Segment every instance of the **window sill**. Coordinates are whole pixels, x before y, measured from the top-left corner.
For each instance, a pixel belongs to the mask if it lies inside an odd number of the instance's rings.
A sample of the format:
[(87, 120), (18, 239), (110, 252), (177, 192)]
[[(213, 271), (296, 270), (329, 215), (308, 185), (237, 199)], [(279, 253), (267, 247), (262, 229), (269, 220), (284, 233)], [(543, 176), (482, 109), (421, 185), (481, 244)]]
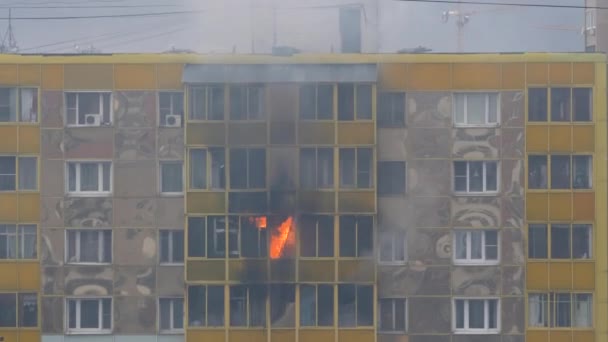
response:
[(174, 330), (160, 330), (159, 333), (161, 335), (182, 335), (184, 334), (184, 330), (182, 329), (178, 329)]
[(528, 257), (527, 262), (543, 262), (564, 263), (592, 263), (596, 261), (594, 258), (532, 258)]
[(113, 193), (109, 192), (69, 192), (65, 194), (67, 195), (65, 196), (72, 197), (111, 197)]
[(66, 125), (66, 128), (98, 128), (113, 127), (113, 123), (102, 123), (99, 125), (76, 125), (70, 124)]
[(455, 334), (464, 335), (483, 335), (500, 334), (500, 330), (499, 329), (485, 330), (460, 330), (456, 329), (452, 332)]
[(458, 197), (467, 197), (480, 196), (491, 197), (500, 195), (500, 191), (484, 192), (458, 192), (454, 191), (453, 194)]
[(108, 266), (112, 265), (112, 262), (99, 263), (91, 262), (65, 262), (66, 265), (85, 266)]
[(409, 263), (406, 261), (378, 261), (378, 265), (381, 266), (405, 266)]
[(500, 265), (500, 260), (494, 261), (495, 260), (489, 261), (459, 261), (453, 260), (453, 265), (458, 266), (495, 266)]
[(162, 192), (158, 194), (160, 195), (158, 196), (163, 197), (183, 197), (184, 195), (184, 193), (182, 192)]
[(378, 330), (378, 334), (393, 335), (403, 335), (407, 334), (407, 331), (394, 331)]
[(500, 126), (500, 124), (496, 123), (497, 124), (491, 123), (493, 124), (455, 124), (454, 123), (453, 128), (466, 128), (464, 129), (471, 128), (499, 128)]
[(172, 263), (159, 263), (159, 266), (165, 266), (172, 267), (179, 266), (183, 267), (184, 265), (184, 263), (182, 262), (180, 263), (174, 262)]
[(112, 334), (112, 330), (88, 330), (84, 329), (86, 330), (67, 330), (66, 333), (68, 335), (107, 335)]
[(546, 331), (550, 330), (553, 331), (573, 331), (571, 330), (578, 331), (588, 331), (596, 329), (593, 327), (556, 327), (536, 326), (527, 326), (528, 331), (529, 330)]
[(183, 129), (184, 127), (183, 125), (179, 126), (172, 126), (162, 125), (157, 126), (160, 128), (167, 129)]

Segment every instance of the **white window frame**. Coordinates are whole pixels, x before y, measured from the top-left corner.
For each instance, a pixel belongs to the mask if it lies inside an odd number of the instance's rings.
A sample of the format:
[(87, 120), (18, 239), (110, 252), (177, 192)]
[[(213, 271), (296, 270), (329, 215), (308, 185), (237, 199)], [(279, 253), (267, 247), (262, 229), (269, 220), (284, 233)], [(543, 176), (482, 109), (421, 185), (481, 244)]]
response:
[[(408, 260), (407, 235), (405, 230), (400, 231), (396, 231), (380, 232), (378, 238), (380, 244), (377, 248), (378, 252), (378, 261), (380, 265), (402, 265), (407, 264)], [(383, 245), (382, 242), (387, 240), (391, 241), (392, 245), (392, 256), (391, 260), (382, 260), (382, 254), (381, 249)], [(399, 243), (403, 243), (404, 256), (404, 260), (399, 260), (395, 258), (395, 248)], [(399, 236), (402, 236), (404, 240), (400, 241)]]
[[(184, 253), (184, 260), (186, 259), (185, 242), (186, 237), (186, 233), (182, 230), (168, 229), (160, 229), (159, 232), (159, 254), (158, 252), (159, 258), (159, 265), (183, 265), (185, 261), (178, 262), (173, 260), (173, 253), (174, 245), (173, 247), (174, 234), (180, 232), (184, 234), (183, 238), (183, 242), (182, 249)], [(169, 250), (167, 252), (170, 260), (168, 262), (164, 262), (161, 260), (162, 256), (161, 250), (162, 248), (162, 243), (160, 242), (161, 234), (164, 232), (168, 232), (168, 246)]]
[[(499, 127), (501, 118), (500, 107), (501, 97), (499, 92), (457, 92), (452, 94), (453, 106), (453, 119), (454, 127)], [(485, 95), (485, 122), (480, 124), (476, 124), (468, 123), (468, 95)], [(464, 96), (464, 109), (463, 107), (464, 114), (464, 118), (465, 122), (459, 124), (456, 120), (457, 116), (456, 99), (457, 96)], [(491, 95), (496, 95), (496, 122), (489, 122), (489, 117), (490, 103), (489, 99)]]
[[(453, 186), (453, 190), (456, 195), (481, 195), (485, 194), (494, 195), (500, 193), (500, 182), (501, 176), (500, 165), (499, 161), (495, 160), (455, 160), (452, 164), (452, 170), (453, 174), (452, 178)], [(470, 162), (483, 162), (483, 171), (482, 177), (483, 183), (483, 187), (482, 191), (470, 191)], [(465, 162), (467, 167), (466, 176), (466, 190), (462, 191), (456, 189), (456, 171), (455, 162)], [(496, 190), (487, 190), (488, 186), (487, 181), (487, 167), (488, 163), (496, 163)]]
[[(63, 95), (64, 105), (64, 118), (66, 127), (98, 127), (111, 126), (114, 120), (113, 103), (114, 95), (111, 90), (66, 90)], [(97, 114), (101, 116), (100, 125), (98, 126), (94, 126), (83, 124), (78, 124), (79, 112), (79, 94), (91, 93), (96, 94), (100, 97), (99, 112), (97, 113), (84, 113), (87, 114)], [(69, 94), (77, 94), (76, 101), (76, 123), (68, 123), (68, 103), (67, 99)], [(103, 116), (104, 112), (103, 97), (104, 94), (110, 94), (109, 105), (109, 122), (103, 122)]]
[[(465, 297), (455, 297), (452, 301), (452, 329), (455, 334), (499, 334), (501, 330), (501, 302), (499, 297), (481, 297), (477, 298)], [(479, 329), (477, 328), (468, 328), (469, 324), (469, 300), (484, 300), (484, 328)], [(464, 300), (464, 318), (463, 320), (465, 328), (457, 328), (457, 312), (456, 301), (459, 300)], [(489, 324), (489, 300), (496, 300), (496, 328), (488, 328)]]
[[(111, 297), (94, 297), (90, 298), (84, 297), (67, 297), (65, 304), (65, 326), (67, 334), (109, 334), (112, 332), (114, 315), (113, 314), (113, 307), (114, 303)], [(81, 324), (81, 304), (83, 300), (97, 300), (99, 308), (99, 322), (98, 328), (78, 328)], [(104, 329), (103, 327), (103, 299), (110, 299), (110, 329)], [(76, 311), (75, 315), (76, 319), (76, 328), (70, 328), (69, 326), (70, 304), (69, 306), (70, 301), (76, 301)]]
[[(158, 309), (157, 312), (157, 316), (158, 332), (161, 334), (180, 334), (184, 333), (184, 326), (186, 323), (186, 317), (185, 312), (186, 306), (186, 302), (184, 297), (160, 297), (157, 301), (157, 305)], [(169, 308), (170, 325), (170, 329), (161, 329), (161, 300), (169, 300), (170, 303)], [(182, 315), (182, 328), (175, 328), (174, 316), (175, 310), (175, 300), (182, 300), (182, 306), (183, 310)]]
[[(114, 165), (111, 160), (67, 160), (65, 166), (65, 192), (70, 196), (106, 197), (111, 195), (113, 190), (113, 177)], [(96, 163), (98, 168), (98, 191), (80, 191), (81, 186), (80, 182), (81, 166), (84, 163)], [(103, 191), (103, 163), (110, 163), (109, 172), (109, 191)], [(75, 181), (76, 191), (70, 191), (69, 186), (69, 176), (70, 178), (69, 168), (71, 164), (75, 164), (76, 168)]]
[[(409, 315), (408, 312), (408, 306), (409, 302), (407, 298), (399, 298), (389, 297), (387, 298), (379, 298), (378, 303), (378, 332), (385, 334), (400, 334), (407, 333), (409, 329), (408, 324)], [(380, 301), (390, 301), (392, 309), (393, 314), (392, 315), (392, 321), (393, 319), (392, 326), (394, 327), (396, 326), (395, 321), (396, 317), (395, 312), (395, 308), (398, 303), (397, 301), (403, 300), (404, 310), (404, 319), (405, 317), (404, 328), (406, 330), (382, 330), (381, 325), (382, 327), (381, 321), (382, 317), (381, 314)]]
[[(103, 254), (105, 250), (103, 233), (106, 231), (110, 231), (112, 235), (111, 238), (114, 239), (113, 233), (111, 229), (66, 229), (65, 234), (65, 264), (84, 265), (107, 265), (112, 264), (113, 258), (113, 245), (110, 246), (110, 252), (109, 261), (99, 261), (104, 259), (104, 254)], [(98, 240), (97, 243), (98, 247), (98, 262), (84, 261), (80, 261), (81, 243), (81, 232), (85, 230), (97, 232), (97, 236)], [(69, 259), (70, 252), (69, 247), (69, 235), (71, 231), (77, 234), (74, 254), (76, 259), (77, 260), (73, 261)]]
[[(501, 246), (501, 233), (497, 230), (465, 229), (456, 229), (453, 234), (453, 240), (452, 257), (454, 265), (495, 265), (500, 263)], [(486, 233), (491, 231), (496, 232), (497, 236), (497, 259), (486, 259), (486, 250), (487, 246), (486, 241)], [(482, 232), (481, 243), (481, 259), (472, 259), (471, 255), (472, 241), (472, 232)], [(466, 259), (457, 259), (457, 250), (456, 246), (457, 240), (457, 233), (466, 233)]]
[[(159, 160), (158, 177), (158, 184), (159, 194), (162, 196), (182, 196), (184, 193), (184, 178), (185, 180), (184, 171), (184, 162), (181, 160)], [(179, 164), (181, 167), (181, 176), (182, 190), (178, 192), (164, 192), (162, 187), (163, 177), (163, 165), (167, 164)]]
[[(180, 90), (165, 90), (157, 92), (157, 106), (158, 110), (157, 117), (159, 127), (168, 127), (162, 120), (161, 114), (160, 99), (161, 95), (169, 95), (170, 101), (169, 99), (170, 105), (169, 110), (171, 112), (166, 115), (174, 115), (181, 116), (182, 120), (182, 128), (185, 120), (184, 116), (186, 108), (185, 107), (185, 98), (184, 91)], [(182, 113), (175, 113), (175, 109), (174, 96), (181, 95), (182, 99), (182, 103), (183, 111)]]

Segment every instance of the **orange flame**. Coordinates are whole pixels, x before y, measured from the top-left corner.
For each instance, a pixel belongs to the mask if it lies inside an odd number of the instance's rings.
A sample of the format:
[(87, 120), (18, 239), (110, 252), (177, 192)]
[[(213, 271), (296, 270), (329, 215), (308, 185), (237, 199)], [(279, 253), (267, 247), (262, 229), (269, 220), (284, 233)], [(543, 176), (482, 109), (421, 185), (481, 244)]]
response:
[(267, 218), (266, 216), (262, 216), (260, 217), (250, 217), (249, 220), (250, 223), (255, 224), (256, 228), (261, 229), (266, 229), (267, 227)]
[(281, 256), (286, 245), (292, 245), (295, 241), (295, 235), (292, 231), (293, 227), (293, 217), (290, 216), (284, 221), (281, 224), (276, 230), (276, 233), (271, 234), (270, 239), (270, 247), (269, 251), (271, 259), (277, 259)]

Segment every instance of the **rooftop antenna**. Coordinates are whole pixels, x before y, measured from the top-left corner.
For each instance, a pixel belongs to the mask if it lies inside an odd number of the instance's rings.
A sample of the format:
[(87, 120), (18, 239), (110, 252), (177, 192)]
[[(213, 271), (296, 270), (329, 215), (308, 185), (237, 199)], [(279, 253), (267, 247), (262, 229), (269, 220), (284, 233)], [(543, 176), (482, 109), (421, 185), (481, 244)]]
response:
[[(12, 25), (12, 10), (13, 9), (9, 8), (8, 17), (8, 27), (4, 37), (0, 46), (0, 53), (17, 53), (19, 50), (17, 41), (14, 35), (14, 31)], [(5, 43), (8, 37), (8, 45)]]

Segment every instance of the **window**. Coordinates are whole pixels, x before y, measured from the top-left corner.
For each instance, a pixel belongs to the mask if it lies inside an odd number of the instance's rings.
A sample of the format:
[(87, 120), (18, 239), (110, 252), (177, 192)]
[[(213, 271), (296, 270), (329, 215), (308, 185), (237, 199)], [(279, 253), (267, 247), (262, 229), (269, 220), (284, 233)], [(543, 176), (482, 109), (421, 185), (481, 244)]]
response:
[(224, 286), (211, 286), (196, 285), (192, 286), (188, 286), (188, 323), (190, 327), (220, 327), (224, 326)]
[(67, 313), (68, 333), (110, 333), (112, 328), (112, 298), (66, 298)]
[(547, 88), (528, 88), (528, 121), (533, 122), (540, 122), (547, 121), (548, 113), (548, 92)]
[(498, 125), (500, 108), (499, 93), (454, 93), (454, 124), (457, 126), (494, 126)]
[(258, 189), (266, 187), (266, 151), (263, 149), (255, 149), (239, 148), (239, 149), (230, 149), (230, 187), (233, 189)]
[(406, 98), (405, 93), (381, 92), (378, 93), (377, 106), (377, 123), (379, 127), (386, 128), (401, 128), (405, 127)]
[(228, 240), (229, 248), (229, 257), (234, 258), (242, 257), (245, 258), (260, 258), (268, 256), (267, 218), (263, 217), (243, 216), (244, 217), (233, 216), (228, 217), (229, 223)]
[[(188, 256), (195, 258), (226, 258), (226, 220), (225, 216), (209, 216), (207, 217), (188, 217)], [(231, 234), (236, 234), (237, 232), (232, 231)]]
[(159, 126), (174, 127), (181, 127), (184, 114), (184, 96), (183, 92), (159, 92)]
[(373, 303), (374, 299), (373, 294), (373, 285), (338, 284), (338, 311), (339, 319), (338, 326), (343, 327), (368, 326), (372, 326), (374, 321), (373, 308)]
[[(190, 149), (189, 172), (189, 183), (190, 189), (205, 189), (220, 190), (225, 189), (226, 178), (225, 167), (225, 150), (222, 148), (211, 148), (207, 149)], [(207, 165), (211, 167), (208, 169)]]
[(498, 192), (498, 162), (494, 161), (454, 161), (454, 188), (456, 193), (475, 193)]
[(494, 230), (472, 230), (468, 231), (460, 230), (454, 232), (454, 264), (494, 264), (498, 263), (499, 255), (499, 246), (498, 242), (499, 236), (498, 231)]
[(82, 263), (103, 264), (112, 262), (112, 230), (104, 230), (84, 229), (82, 230), (67, 230), (66, 234), (67, 238), (66, 249), (66, 263)]
[(547, 189), (547, 156), (528, 156), (528, 189)]
[(71, 195), (107, 195), (111, 193), (111, 182), (112, 162), (67, 162), (67, 174), (68, 178), (67, 187), (67, 193)]
[(333, 326), (334, 322), (334, 315), (333, 311), (334, 305), (334, 286), (329, 284), (302, 284), (300, 287), (300, 326), (322, 326), (326, 327)]
[(0, 259), (37, 259), (37, 229), (36, 225), (22, 225), (0, 224)]
[(384, 332), (399, 332), (403, 333), (406, 332), (407, 312), (406, 303), (406, 299), (400, 298), (379, 298), (379, 331)]
[(33, 293), (0, 293), (0, 327), (4, 328), (9, 327), (38, 327), (38, 301), (37, 294)]
[(224, 120), (224, 113), (225, 93), (223, 85), (209, 85), (205, 86), (198, 86), (190, 88), (190, 114), (189, 116), (190, 120)]
[(230, 288), (230, 298), (229, 302), (230, 308), (230, 326), (235, 327), (264, 327), (266, 323), (266, 285), (251, 285), (247, 286), (243, 285), (233, 285), (228, 288)]
[(317, 189), (332, 188), (333, 186), (334, 159), (333, 155), (334, 153), (332, 148), (304, 148), (300, 150), (300, 186), (305, 189)]
[(160, 181), (161, 193), (166, 194), (181, 194), (183, 191), (182, 177), (183, 179), (182, 165), (182, 161), (161, 161), (160, 164), (161, 179)]
[(571, 122), (571, 97), (570, 88), (551, 88), (551, 121), (559, 122), (560, 121)]
[(592, 120), (592, 101), (593, 101), (591, 88), (573, 88), (573, 121), (587, 122)]
[(499, 325), (500, 320), (499, 299), (488, 299), (481, 298), (477, 299), (454, 299), (454, 331), (468, 333), (498, 333), (500, 328)]
[(300, 87), (299, 107), (300, 119), (307, 120), (329, 120), (333, 119), (333, 110), (334, 100), (333, 96), (334, 90), (334, 85), (330, 84), (320, 84), (316, 85), (304, 85)]
[(0, 156), (0, 191), (12, 191), (19, 190), (21, 191), (38, 190), (38, 164), (37, 157), (24, 157), (4, 156)]
[(407, 260), (407, 254), (406, 252), (407, 248), (406, 231), (392, 231), (390, 232), (382, 232), (379, 236), (379, 259), (381, 264), (404, 264)]
[(160, 332), (168, 333), (173, 332), (179, 333), (183, 332), (184, 307), (184, 302), (183, 298), (159, 298), (159, 328)]
[(270, 287), (270, 308), (271, 328), (280, 328), (295, 327), (296, 303), (295, 288), (295, 284), (272, 284)]
[(0, 122), (17, 122), (17, 113), (19, 113), (19, 122), (38, 122), (38, 88), (0, 88)]
[(551, 224), (549, 228), (547, 224), (530, 224), (528, 228), (528, 257), (531, 259), (545, 259), (550, 255), (552, 259), (590, 259), (592, 256), (592, 226), (588, 224)]
[(265, 94), (263, 86), (251, 85), (243, 86), (245, 85), (232, 85), (230, 88), (230, 120), (261, 120), (265, 118)]
[(342, 121), (365, 120), (372, 120), (372, 94), (373, 90), (372, 85), (364, 84), (351, 84), (345, 83), (338, 85), (338, 120)]
[(550, 160), (551, 178), (551, 189), (590, 189), (592, 186), (592, 156), (576, 155), (572, 156), (566, 155), (552, 155)]
[(368, 257), (373, 256), (373, 246), (374, 242), (373, 237), (373, 218), (370, 216), (341, 216), (340, 219), (339, 243), (340, 251), (340, 257)]
[(108, 125), (112, 124), (111, 92), (68, 92), (65, 94), (66, 100), (66, 121), (68, 126), (94, 126)]
[(539, 293), (528, 295), (528, 326), (533, 327), (557, 327), (564, 328), (568, 327), (587, 328), (591, 328), (593, 320), (593, 303), (592, 294), (586, 293)]
[[(592, 88), (587, 88), (554, 87), (549, 89), (545, 88), (530, 88), (528, 91), (528, 120), (532, 122), (546, 122), (548, 118), (549, 107), (550, 109), (550, 119), (554, 122), (588, 122), (592, 120)], [(550, 102), (548, 94), (550, 90)]]
[(180, 230), (160, 230), (160, 245), (159, 243), (160, 250), (160, 264), (182, 264), (184, 260), (184, 232)]
[(373, 184), (373, 153), (371, 148), (340, 148), (340, 188), (372, 188)]
[(401, 195), (405, 194), (406, 182), (406, 166), (405, 162), (395, 161), (384, 161), (382, 162), (378, 162), (378, 195)]
[(307, 215), (301, 217), (298, 225), (302, 228), (299, 230), (300, 254), (303, 257), (334, 257), (334, 223), (333, 216), (313, 216)]

